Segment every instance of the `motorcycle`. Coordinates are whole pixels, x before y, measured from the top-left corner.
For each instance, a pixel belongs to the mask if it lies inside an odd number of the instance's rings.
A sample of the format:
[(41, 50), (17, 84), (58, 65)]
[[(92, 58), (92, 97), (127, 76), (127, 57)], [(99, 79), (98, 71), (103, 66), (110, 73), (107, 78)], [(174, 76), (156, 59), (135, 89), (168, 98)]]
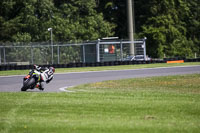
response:
[(21, 91), (25, 91), (29, 89), (34, 89), (39, 81), (40, 81), (40, 77), (39, 72), (38, 72), (33, 69), (33, 70), (30, 71), (28, 75), (23, 78), (23, 85), (21, 89)]

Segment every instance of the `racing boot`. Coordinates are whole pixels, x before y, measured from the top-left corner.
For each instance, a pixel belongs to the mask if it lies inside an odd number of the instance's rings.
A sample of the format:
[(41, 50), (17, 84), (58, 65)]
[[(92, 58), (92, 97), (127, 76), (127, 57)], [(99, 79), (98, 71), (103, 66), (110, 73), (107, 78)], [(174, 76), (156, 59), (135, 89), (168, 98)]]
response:
[(44, 89), (41, 84), (37, 84), (36, 87), (37, 88), (42, 91), (44, 90)]

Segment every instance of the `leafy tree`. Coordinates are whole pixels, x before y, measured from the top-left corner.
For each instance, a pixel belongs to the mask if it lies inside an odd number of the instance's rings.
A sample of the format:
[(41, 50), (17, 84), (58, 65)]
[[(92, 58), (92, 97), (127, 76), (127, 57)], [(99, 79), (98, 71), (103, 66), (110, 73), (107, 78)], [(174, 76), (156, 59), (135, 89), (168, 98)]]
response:
[(54, 41), (80, 40), (92, 40), (107, 36), (110, 36), (114, 34), (113, 29), (116, 26), (104, 20), (102, 13), (97, 13), (96, 9), (96, 4), (94, 0), (64, 0), (60, 1), (56, 0), (41, 0), (43, 1), (35, 0), (9, 0), (11, 1), (2, 0), (0, 3), (0, 12), (1, 10), (0, 17), (0, 41), (23, 41), (26, 37), (26, 41), (46, 41), (50, 39), (49, 34), (47, 30), (51, 26), (53, 30), (53, 35)]
[(147, 49), (150, 54), (154, 57), (163, 57), (165, 53), (168, 56), (191, 56), (194, 48), (192, 47), (194, 46), (192, 40), (188, 40), (186, 36), (187, 32), (187, 28), (186, 26), (187, 24), (185, 20), (189, 17), (190, 10), (189, 9), (186, 2), (182, 0), (163, 0), (162, 3), (158, 0), (154, 0), (152, 5), (150, 8), (150, 13), (153, 15), (147, 19), (146, 24), (145, 23), (142, 27), (143, 31), (141, 34), (143, 36), (147, 36), (148, 40), (148, 44)]
[[(126, 0), (99, 0), (97, 3), (96, 0), (17, 0), (0, 0), (0, 42), (16, 42), (21, 41), (25, 42), (50, 41), (50, 34), (47, 30), (50, 26), (53, 30), (53, 38), (55, 42), (90, 40), (95, 40), (102, 37), (111, 36), (118, 36), (122, 38), (128, 38), (127, 31), (126, 4)], [(137, 36), (141, 38), (145, 36), (147, 37), (147, 55), (154, 57), (163, 57), (164, 55), (171, 56), (183, 56), (192, 57), (196, 53), (200, 56), (200, 7), (200, 0), (134, 0), (135, 10), (135, 31)]]
[(200, 54), (200, 10), (199, 5), (200, 7), (200, 1), (198, 0), (187, 0), (188, 6), (190, 10), (188, 17), (188, 18), (185, 19), (186, 23), (187, 21), (187, 38), (188, 38), (193, 41), (194, 44), (196, 49), (195, 49), (192, 51), (198, 53), (199, 56)]
[[(200, 54), (200, 42), (199, 33), (200, 25), (199, 27), (200, 21), (200, 7), (199, 9), (200, 4), (200, 0), (134, 0), (135, 25), (135, 36), (140, 38), (147, 37), (147, 54), (153, 57), (163, 57), (164, 55), (171, 56), (185, 56), (192, 57), (195, 52)], [(122, 0), (101, 0), (99, 3), (99, 7), (98, 11), (103, 12), (105, 17), (109, 22), (113, 22), (117, 24), (115, 35), (123, 38), (127, 38), (127, 29), (126, 22), (127, 24), (126, 13), (126, 1)]]
[(126, 39), (128, 35), (127, 34), (127, 19), (126, 10), (127, 12), (126, 4), (126, 0), (100, 0), (98, 4), (98, 8), (97, 9), (98, 12), (102, 12), (105, 19), (110, 22), (116, 24), (116, 28), (114, 30), (115, 34), (113, 35), (124, 39)]
[(65, 25), (66, 29), (63, 29), (65, 31), (61, 32), (67, 35), (62, 37), (61, 33), (57, 33), (60, 35), (59, 39), (60, 41), (68, 39), (69, 40), (92, 40), (107, 36), (110, 36), (114, 34), (111, 30), (116, 26), (106, 21), (103, 18), (103, 14), (101, 13), (97, 13), (95, 9), (96, 5), (96, 4), (94, 0), (83, 0), (75, 1), (71, 0), (70, 2), (60, 1), (54, 4), (58, 7), (59, 7), (60, 12), (59, 10), (58, 16), (61, 16), (54, 21), (58, 21), (61, 23), (56, 27), (55, 26), (55, 30), (59, 32), (56, 28), (62, 31), (62, 27), (60, 25)]

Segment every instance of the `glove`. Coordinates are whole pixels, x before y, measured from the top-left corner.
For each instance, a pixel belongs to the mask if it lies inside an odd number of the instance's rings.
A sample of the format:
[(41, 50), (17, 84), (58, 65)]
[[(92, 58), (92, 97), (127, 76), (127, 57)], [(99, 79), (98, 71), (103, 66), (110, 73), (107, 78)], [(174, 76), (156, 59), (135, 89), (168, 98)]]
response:
[(50, 81), (51, 80), (47, 80), (46, 83), (48, 84)]
[(36, 65), (34, 65), (34, 69), (37, 69), (35, 70), (40, 71), (41, 67), (40, 67)]
[(52, 77), (46, 81), (47, 84), (54, 78)]

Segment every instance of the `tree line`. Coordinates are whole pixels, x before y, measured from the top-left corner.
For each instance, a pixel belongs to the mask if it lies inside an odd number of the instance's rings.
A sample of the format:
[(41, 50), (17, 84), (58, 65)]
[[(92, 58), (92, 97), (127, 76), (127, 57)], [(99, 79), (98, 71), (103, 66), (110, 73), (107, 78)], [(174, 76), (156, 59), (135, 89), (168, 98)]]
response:
[[(113, 36), (117, 36), (123, 39), (127, 39), (127, 25), (126, 4), (126, 0), (8, 0), (0, 0), (0, 42), (44, 42), (50, 40), (50, 34), (47, 29), (51, 27), (53, 30), (53, 38), (55, 42), (66, 42), (78, 40), (78, 41), (87, 40), (95, 40), (99, 38)], [(134, 26), (135, 38), (140, 38), (147, 37), (147, 54), (152, 57), (160, 58), (165, 56), (170, 57), (179, 56), (190, 57), (194, 57), (194, 54), (200, 55), (200, 0), (134, 0)]]

